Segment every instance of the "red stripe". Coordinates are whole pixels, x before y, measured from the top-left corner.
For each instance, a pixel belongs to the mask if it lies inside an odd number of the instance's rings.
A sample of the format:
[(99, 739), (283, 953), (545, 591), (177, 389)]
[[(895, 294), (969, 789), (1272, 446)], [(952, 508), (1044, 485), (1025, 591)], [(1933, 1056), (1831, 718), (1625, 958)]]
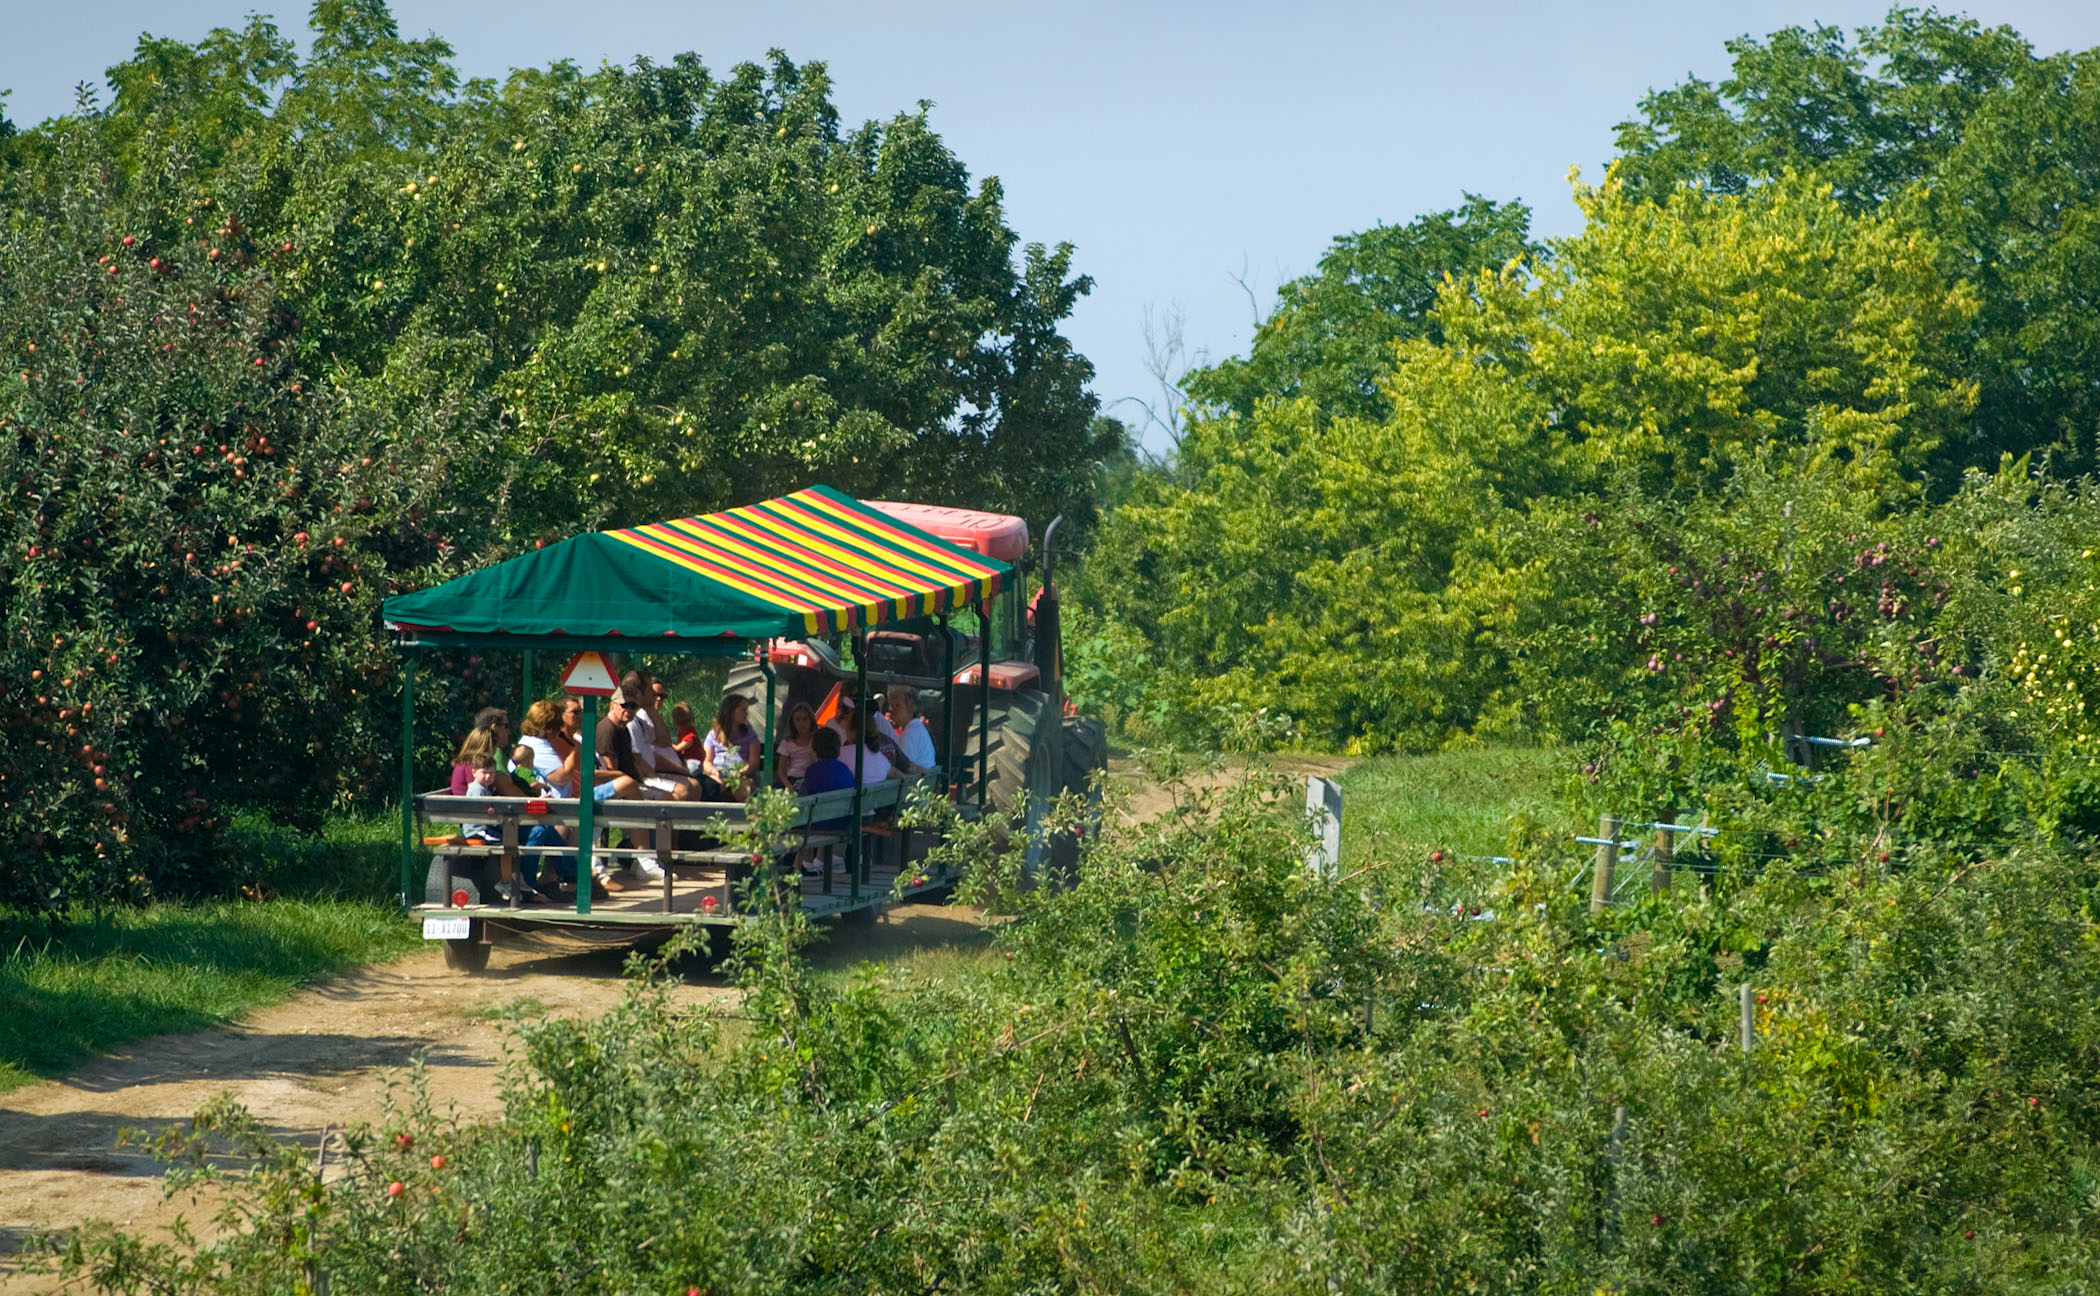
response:
[[(859, 507), (855, 513), (855, 520), (869, 529), (878, 530), (902, 545), (914, 546), (933, 545), (938, 557), (946, 559), (948, 565), (974, 574), (974, 580), (996, 574), (982, 556), (932, 536), (922, 539), (903, 530), (895, 520), (877, 510)], [(811, 489), (806, 489), (775, 502), (785, 504), (808, 497), (821, 500), (834, 507), (844, 507)], [(915, 547), (912, 551), (924, 561), (937, 561), (935, 557), (918, 554)]]
[[(908, 553), (909, 557), (921, 564), (936, 570), (947, 569), (946, 583), (934, 587), (941, 592), (951, 591), (957, 584), (966, 584), (977, 578), (954, 570), (960, 565), (952, 561), (944, 562), (941, 556)], [(812, 521), (821, 521), (827, 525), (851, 531), (841, 520), (811, 510), (795, 502), (794, 496), (770, 502), (795, 517), (786, 520), (800, 520), (806, 529)], [(915, 591), (924, 591), (927, 587), (922, 583), (926, 577), (912, 576), (908, 588)], [(882, 555), (882, 561), (894, 570), (898, 565), (896, 557)], [(855, 541), (861, 544), (869, 543), (865, 537), (854, 537)], [(829, 540), (833, 544), (844, 544), (848, 542)], [(880, 550), (861, 550), (881, 554)]]
[[(804, 550), (797, 555), (811, 565), (826, 571), (865, 596), (863, 601), (873, 601), (879, 597), (894, 597), (899, 593), (910, 593), (911, 588), (896, 581), (853, 569), (823, 554), (807, 549), (804, 541)], [(744, 539), (763, 548), (779, 549), (786, 547), (782, 537), (765, 531), (742, 516), (744, 509), (710, 515), (700, 520), (734, 529)]]
[[(734, 589), (737, 580), (752, 581), (751, 577), (733, 572), (706, 557), (692, 553), (664, 543), (637, 530), (631, 530), (625, 533), (643, 545), (660, 552), (665, 556), (683, 564), (690, 564), (703, 567), (707, 573)], [(790, 610), (802, 613), (809, 609), (791, 607)], [(783, 599), (793, 596), (783, 595)]]
[[(681, 562), (702, 562), (711, 564), (711, 570), (729, 573), (732, 580), (764, 587), (783, 599), (804, 601), (828, 606), (835, 596), (827, 592), (796, 581), (772, 569), (762, 569), (748, 572), (730, 564), (742, 562), (736, 556), (723, 553), (717, 548), (703, 545), (703, 553), (698, 554), (645, 533), (645, 529), (638, 528), (624, 532)], [(676, 521), (650, 524), (659, 527), (674, 527), (678, 521), (691, 521), (695, 519), (680, 519)], [(685, 536), (690, 541), (698, 538)]]

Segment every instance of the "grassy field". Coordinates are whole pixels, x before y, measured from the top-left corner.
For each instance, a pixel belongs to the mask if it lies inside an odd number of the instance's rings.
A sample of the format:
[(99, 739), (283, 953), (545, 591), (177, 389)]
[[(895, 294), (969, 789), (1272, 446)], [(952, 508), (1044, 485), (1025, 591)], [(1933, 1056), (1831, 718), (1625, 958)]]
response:
[(316, 836), (304, 836), (257, 818), (236, 822), (235, 847), (278, 895), (268, 901), (228, 900), (61, 915), (56, 921), (0, 911), (0, 1091), (69, 1070), (97, 1053), (149, 1035), (194, 1030), (227, 1021), (356, 965), (400, 955), (420, 944), (388, 895), (394, 868), (394, 822), (383, 818), (338, 821)]
[(1560, 827), (1565, 816), (1557, 785), (1566, 768), (1566, 754), (1533, 748), (1489, 748), (1368, 759), (1352, 767), (1340, 779), (1344, 792), (1344, 861), (1407, 858), (1442, 849), (1455, 855), (1492, 856), (1504, 853), (1512, 821), (1521, 815)]

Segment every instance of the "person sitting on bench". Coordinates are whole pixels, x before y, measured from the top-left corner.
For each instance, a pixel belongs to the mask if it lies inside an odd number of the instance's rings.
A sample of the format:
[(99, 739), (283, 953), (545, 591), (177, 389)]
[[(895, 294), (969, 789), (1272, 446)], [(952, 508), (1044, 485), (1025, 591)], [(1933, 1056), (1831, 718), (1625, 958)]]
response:
[[(840, 759), (841, 743), (836, 729), (826, 726), (817, 728), (811, 740), (814, 758), (803, 774), (800, 794), (807, 796), (852, 789), (855, 782), (855, 772)], [(838, 832), (846, 829), (849, 817), (842, 816), (810, 824), (813, 831)], [(802, 865), (803, 874), (820, 877), (824, 875), (827, 867), (807, 852)]]

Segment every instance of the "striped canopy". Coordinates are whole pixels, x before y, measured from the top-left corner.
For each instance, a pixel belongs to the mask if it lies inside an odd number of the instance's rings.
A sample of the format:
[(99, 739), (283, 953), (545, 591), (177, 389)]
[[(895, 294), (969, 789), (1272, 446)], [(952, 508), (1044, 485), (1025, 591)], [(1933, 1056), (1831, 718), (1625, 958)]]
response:
[(386, 599), (385, 623), (403, 637), (594, 641), (619, 638), (746, 640), (817, 635), (963, 607), (998, 593), (1011, 574), (1010, 565), (953, 545), (825, 486), (815, 486), (784, 497), (708, 515), (578, 536), (425, 590)]

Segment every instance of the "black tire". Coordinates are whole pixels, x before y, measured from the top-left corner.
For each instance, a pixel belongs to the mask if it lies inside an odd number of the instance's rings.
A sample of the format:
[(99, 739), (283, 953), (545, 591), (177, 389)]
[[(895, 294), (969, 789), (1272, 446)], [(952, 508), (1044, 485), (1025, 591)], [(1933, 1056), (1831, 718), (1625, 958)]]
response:
[(454, 891), (465, 891), (467, 904), (500, 903), (495, 887), (500, 873), (500, 864), (494, 856), (460, 856), (441, 850), (432, 855), (426, 877), (426, 904), (449, 907)]
[(1098, 793), (1094, 789), (1094, 775), (1107, 767), (1108, 747), (1104, 723), (1092, 716), (1074, 715), (1063, 718), (1064, 736), (1062, 745), (1063, 767), (1062, 788), (1067, 791), (1087, 795), (1098, 805)]
[[(987, 799), (989, 811), (996, 814), (1006, 813), (1030, 784), (1037, 735), (1047, 708), (1047, 696), (1036, 689), (993, 693), (989, 731)], [(970, 727), (960, 767), (956, 771), (957, 780), (974, 793), (978, 776), (979, 731), (974, 722)]]
[(489, 962), (491, 946), (482, 940), (484, 934), (482, 919), (473, 919), (469, 937), (463, 940), (448, 940), (443, 942), (445, 963), (448, 969), (470, 974), (484, 972)]
[[(1100, 791), (1096, 776), (1107, 764), (1107, 743), (1104, 724), (1094, 717), (1077, 715), (1063, 717), (1059, 790), (1086, 798), (1089, 809), (1082, 831), (1089, 836), (1098, 830)], [(1049, 854), (1053, 876), (1067, 883), (1075, 881), (1081, 838), (1070, 834), (1061, 834), (1051, 840)]]

